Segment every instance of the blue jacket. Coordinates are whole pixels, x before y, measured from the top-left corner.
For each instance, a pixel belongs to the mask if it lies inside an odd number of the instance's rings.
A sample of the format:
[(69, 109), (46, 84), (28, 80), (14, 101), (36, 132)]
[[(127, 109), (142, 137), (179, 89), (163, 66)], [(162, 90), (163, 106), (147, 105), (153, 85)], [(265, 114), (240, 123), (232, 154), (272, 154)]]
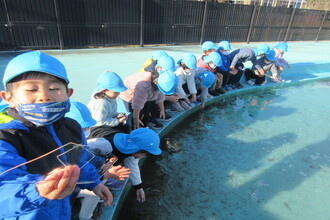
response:
[(220, 71), (224, 72), (228, 72), (230, 68), (230, 64), (231, 64), (230, 62), (229, 55), (225, 55), (222, 53), (221, 52), (219, 48), (216, 52), (219, 53), (220, 57), (221, 56), (222, 61), (222, 65), (219, 67), (217, 67), (221, 70)]
[[(12, 170), (0, 176), (0, 206), (2, 207), (0, 211), (0, 219), (43, 219), (52, 220), (65, 219), (70, 220), (71, 214), (70, 195), (61, 200), (49, 200), (40, 196), (35, 185), (36, 181), (42, 179), (43, 175), (60, 165), (55, 153), (47, 157), (43, 158)], [(18, 115), (16, 110), (9, 109), (8, 114), (4, 113), (0, 113), (0, 174), (9, 169), (50, 151), (51, 150), (70, 142), (87, 144), (81, 128), (77, 122), (68, 118), (63, 118), (49, 126), (37, 127), (31, 123), (21, 118)], [(79, 185), (80, 188), (85, 188), (92, 190), (96, 185), (100, 183), (98, 174), (94, 166), (88, 164), (81, 169), (80, 177), (78, 181), (87, 180), (93, 180), (86, 184)], [(81, 154), (79, 163), (85, 163), (88, 156)]]

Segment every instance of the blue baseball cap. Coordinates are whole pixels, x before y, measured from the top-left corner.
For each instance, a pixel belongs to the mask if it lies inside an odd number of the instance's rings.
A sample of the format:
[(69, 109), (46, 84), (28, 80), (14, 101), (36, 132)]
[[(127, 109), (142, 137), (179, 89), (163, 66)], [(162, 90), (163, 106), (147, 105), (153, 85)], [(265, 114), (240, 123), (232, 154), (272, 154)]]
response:
[(156, 61), (162, 56), (168, 56), (168, 55), (165, 51), (161, 50), (159, 50), (155, 51), (152, 55), (152, 59)]
[(185, 64), (188, 68), (193, 70), (197, 68), (196, 63), (197, 65), (197, 60), (195, 56), (196, 55), (190, 54), (185, 54), (182, 59), (181, 58), (178, 62), (179, 65), (181, 62)]
[(171, 95), (174, 93), (178, 83), (178, 79), (177, 75), (172, 72), (168, 71), (161, 71), (158, 78), (157, 82), (157, 86), (160, 91), (166, 95)]
[(71, 107), (70, 105), (70, 110), (67, 114), (66, 112), (66, 117), (67, 117), (71, 118), (75, 120), (80, 124), (82, 128), (86, 128), (94, 126), (97, 122), (92, 116), (91, 113), (87, 107), (87, 106), (82, 103), (75, 101), (70, 101)]
[(204, 59), (205, 63), (213, 62), (213, 64), (215, 64), (217, 66), (221, 66), (222, 64), (222, 60), (220, 54), (216, 52), (212, 52), (208, 55), (203, 57), (205, 58)]
[(53, 57), (39, 51), (30, 51), (32, 52), (27, 52), (19, 55), (13, 58), (8, 64), (5, 70), (3, 80), (3, 84), (5, 87), (7, 83), (14, 78), (24, 73), (32, 71), (42, 72), (59, 78), (64, 80), (68, 85), (69, 81), (67, 75), (66, 70), (63, 64), (57, 59)]
[(170, 56), (166, 55), (167, 56), (161, 56), (158, 60), (156, 66), (160, 66), (163, 70), (167, 70), (173, 72), (175, 71), (175, 63), (174, 59)]
[(115, 147), (122, 153), (127, 154), (131, 154), (137, 152), (141, 150), (144, 150), (154, 155), (160, 155), (162, 151), (159, 147), (160, 143), (160, 139), (157, 133), (150, 129), (146, 128), (139, 128), (134, 130), (129, 134), (121, 133), (119, 133), (115, 134), (114, 139), (113, 139)]
[(268, 54), (265, 55), (266, 59), (270, 61), (274, 61), (275, 60), (275, 56), (276, 54), (274, 50), (270, 50)]
[(213, 43), (215, 42), (209, 41), (205, 41), (202, 45), (202, 50), (205, 51), (213, 49), (216, 49), (217, 48), (215, 44)]
[(229, 51), (232, 50), (230, 43), (227, 41), (222, 41), (218, 44), (218, 48), (220, 49)]
[(257, 50), (257, 55), (266, 54), (268, 54), (270, 50), (270, 46), (269, 48), (268, 44), (260, 44), (260, 46), (259, 44), (257, 48), (256, 52)]
[(120, 76), (113, 72), (106, 71), (99, 76), (97, 80), (97, 85), (95, 89), (94, 88), (94, 93), (98, 92), (104, 89), (109, 90), (115, 92), (121, 92), (127, 90), (127, 88), (124, 84), (123, 81)]
[(274, 48), (276, 48), (284, 52), (287, 52), (288, 48), (288, 44), (285, 42), (281, 42), (277, 44)]
[(206, 89), (211, 87), (215, 80), (216, 79), (214, 74), (209, 71), (205, 71), (205, 72), (199, 74), (198, 77), (199, 78), (201, 79), (201, 83), (204, 88), (206, 88)]

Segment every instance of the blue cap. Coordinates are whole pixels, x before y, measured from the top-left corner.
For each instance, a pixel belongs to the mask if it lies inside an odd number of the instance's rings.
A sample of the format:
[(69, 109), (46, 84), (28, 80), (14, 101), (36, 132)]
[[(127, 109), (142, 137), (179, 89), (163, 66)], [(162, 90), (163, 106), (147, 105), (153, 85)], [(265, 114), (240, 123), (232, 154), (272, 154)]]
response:
[(122, 153), (127, 154), (131, 154), (137, 152), (141, 150), (144, 150), (154, 155), (160, 155), (162, 151), (159, 147), (160, 141), (160, 139), (157, 133), (156, 134), (153, 130), (146, 128), (139, 128), (134, 130), (129, 134), (119, 133), (115, 134), (114, 139), (113, 139), (115, 147)]
[(201, 79), (201, 83), (204, 88), (210, 88), (214, 82), (215, 80), (216, 79), (214, 74), (209, 71), (205, 71), (205, 72), (199, 74), (198, 77), (199, 78)]
[(156, 66), (160, 66), (163, 70), (167, 70), (173, 72), (175, 71), (175, 63), (174, 59), (170, 56), (161, 56), (158, 60)]
[(213, 43), (215, 42), (209, 41), (205, 41), (202, 45), (202, 50), (205, 51), (213, 49), (216, 49), (217, 48), (215, 44)]
[(19, 55), (13, 58), (8, 64), (5, 70), (3, 81), (4, 86), (12, 79), (24, 73), (32, 71), (36, 71), (41, 72), (52, 75), (61, 79), (65, 80), (68, 85), (69, 81), (67, 75), (66, 70), (63, 64), (57, 59), (53, 57), (39, 51), (30, 51), (32, 52), (27, 52)]
[(276, 48), (284, 52), (287, 52), (288, 48), (288, 44), (285, 42), (281, 42), (277, 44), (274, 48)]
[(266, 44), (260, 44), (260, 46), (259, 44), (257, 48), (256, 52), (257, 50), (257, 55), (266, 54), (268, 54), (270, 50), (270, 47)]
[(66, 112), (66, 117), (67, 117), (71, 118), (75, 120), (80, 124), (82, 128), (86, 128), (94, 126), (97, 123), (95, 119), (93, 119), (91, 113), (87, 107), (87, 106), (82, 103), (75, 101), (70, 101), (71, 107), (70, 105), (70, 110), (67, 114)]
[(270, 50), (268, 54), (265, 55), (266, 59), (270, 61), (274, 61), (275, 60), (275, 56), (276, 54), (274, 50)]
[(222, 64), (222, 60), (220, 54), (216, 52), (212, 52), (208, 55), (203, 57), (205, 58), (204, 59), (205, 63), (213, 62), (213, 64), (215, 64), (217, 66), (221, 66)]
[(197, 65), (197, 60), (195, 56), (196, 55), (190, 54), (185, 54), (182, 59), (181, 58), (178, 62), (178, 64), (182, 62), (183, 63), (188, 67), (188, 68), (193, 70), (197, 68), (196, 63)]
[(157, 83), (158, 88), (160, 91), (166, 95), (171, 95), (174, 93), (178, 83), (178, 79), (177, 75), (172, 72), (168, 71), (161, 71), (158, 78)]
[(229, 51), (232, 50), (230, 43), (227, 41), (222, 41), (218, 44), (218, 48), (220, 49)]
[(152, 59), (156, 61), (162, 56), (168, 56), (168, 55), (165, 51), (161, 50), (159, 50), (155, 51), (152, 55)]
[(109, 90), (115, 92), (121, 92), (127, 90), (126, 86), (124, 84), (122, 79), (116, 73), (112, 72), (106, 71), (99, 76), (97, 80), (97, 85), (95, 89), (94, 88), (94, 93), (98, 92), (104, 89)]

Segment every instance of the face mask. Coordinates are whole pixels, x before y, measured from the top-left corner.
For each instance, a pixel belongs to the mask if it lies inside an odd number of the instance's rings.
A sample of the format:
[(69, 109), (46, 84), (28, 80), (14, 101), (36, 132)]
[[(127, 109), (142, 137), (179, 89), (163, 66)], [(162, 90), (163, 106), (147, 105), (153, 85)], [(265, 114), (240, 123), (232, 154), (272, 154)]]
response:
[(229, 55), (229, 51), (222, 51), (222, 54), (225, 55)]
[(62, 102), (42, 103), (22, 104), (18, 104), (17, 111), (18, 109), (18, 114), (22, 117), (23, 117), (37, 126), (44, 126), (49, 125), (55, 122), (65, 115), (69, 110), (70, 108), (70, 104), (69, 100)]
[(212, 63), (213, 64), (209, 64), (210, 68), (215, 69), (217, 66), (216, 65)]
[(86, 139), (88, 138), (91, 132), (89, 128), (86, 132), (85, 130), (83, 131)]

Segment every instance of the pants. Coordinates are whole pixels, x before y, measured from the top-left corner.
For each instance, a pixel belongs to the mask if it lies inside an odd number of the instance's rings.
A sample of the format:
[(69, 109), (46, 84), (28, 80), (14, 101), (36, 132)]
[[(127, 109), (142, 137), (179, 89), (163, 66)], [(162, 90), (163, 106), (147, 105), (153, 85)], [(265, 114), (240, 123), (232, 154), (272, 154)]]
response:
[(215, 72), (216, 79), (215, 81), (212, 85), (210, 89), (211, 90), (215, 90), (221, 88), (223, 81), (223, 75), (217, 72)]
[[(146, 126), (149, 121), (153, 118), (159, 117), (159, 109), (157, 104), (153, 101), (148, 101), (143, 105), (145, 106), (141, 109), (139, 118), (145, 126)], [(133, 114), (132, 103), (129, 103), (125, 101), (123, 101), (124, 103), (124, 105), (127, 111), (131, 113), (131, 115)], [(134, 127), (134, 120), (132, 115), (131, 119), (132, 127)]]
[(245, 75), (246, 81), (248, 81), (252, 79), (255, 79), (255, 84), (257, 85), (261, 85), (265, 80), (266, 76), (262, 76), (262, 77), (255, 74), (252, 70), (248, 69), (245, 70)]
[(227, 84), (230, 85), (236, 85), (234, 84), (239, 83), (244, 72), (244, 65), (241, 63), (239, 63), (235, 65), (235, 69), (239, 70), (238, 71), (237, 74), (234, 75), (230, 74)]
[(79, 214), (79, 220), (88, 220), (92, 218), (94, 210), (100, 200), (100, 199), (94, 192), (84, 189), (85, 190), (81, 190), (78, 195), (77, 198), (81, 198), (81, 208)]

